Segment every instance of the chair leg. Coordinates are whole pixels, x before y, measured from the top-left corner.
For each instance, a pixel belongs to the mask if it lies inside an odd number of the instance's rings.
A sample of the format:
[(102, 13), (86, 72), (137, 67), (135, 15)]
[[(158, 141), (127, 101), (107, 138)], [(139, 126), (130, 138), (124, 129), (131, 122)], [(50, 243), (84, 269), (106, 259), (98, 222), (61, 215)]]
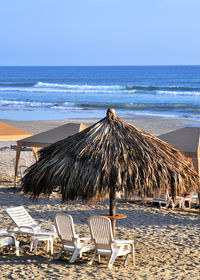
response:
[(51, 246), (51, 255), (53, 255), (53, 237), (50, 242)]
[(49, 252), (49, 242), (51, 241), (47, 240), (47, 252)]
[(127, 254), (125, 258), (124, 264), (124, 268), (126, 265), (128, 260), (129, 254)]
[(32, 252), (33, 246), (33, 240), (31, 238), (30, 247), (30, 252)]
[(117, 256), (117, 253), (112, 253), (112, 254), (109, 261), (108, 266), (108, 268), (111, 268)]
[(135, 253), (134, 246), (132, 250), (132, 256), (133, 264), (135, 267)]
[(97, 254), (96, 250), (95, 250), (93, 255), (91, 259), (88, 263), (89, 265), (93, 265), (92, 264)]
[(55, 259), (59, 259), (62, 253), (63, 249), (63, 246), (58, 253), (54, 258)]
[(37, 252), (38, 239), (35, 239), (34, 242), (34, 254), (38, 253)]
[(19, 241), (16, 240), (15, 242), (16, 254), (18, 257), (19, 255)]
[(100, 264), (101, 258), (100, 253), (98, 256), (98, 261)]
[(80, 252), (80, 249), (75, 249), (73, 254), (69, 262), (69, 263), (73, 263), (76, 259), (78, 256)]

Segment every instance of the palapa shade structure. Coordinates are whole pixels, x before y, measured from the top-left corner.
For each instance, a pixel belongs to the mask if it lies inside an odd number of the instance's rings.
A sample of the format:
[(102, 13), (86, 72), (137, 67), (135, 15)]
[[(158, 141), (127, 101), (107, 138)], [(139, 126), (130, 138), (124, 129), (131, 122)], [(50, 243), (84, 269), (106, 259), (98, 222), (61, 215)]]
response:
[(183, 155), (177, 150), (168, 144), (148, 133), (141, 131), (118, 117), (113, 109), (108, 109), (107, 116), (98, 122), (79, 133), (51, 145), (45, 148), (40, 151), (39, 161), (30, 167), (27, 173), (22, 180), (22, 189), (25, 194), (31, 194), (35, 199), (42, 193), (48, 195), (52, 193), (54, 186), (60, 186), (62, 195), (62, 201), (78, 199), (82, 199), (86, 201), (102, 199), (109, 193), (110, 198), (110, 215), (115, 216), (115, 208), (116, 192), (122, 191), (127, 196), (132, 194), (138, 190), (144, 195), (148, 195), (153, 189), (170, 189), (173, 197), (181, 193), (199, 189), (199, 175), (191, 168), (190, 168)]

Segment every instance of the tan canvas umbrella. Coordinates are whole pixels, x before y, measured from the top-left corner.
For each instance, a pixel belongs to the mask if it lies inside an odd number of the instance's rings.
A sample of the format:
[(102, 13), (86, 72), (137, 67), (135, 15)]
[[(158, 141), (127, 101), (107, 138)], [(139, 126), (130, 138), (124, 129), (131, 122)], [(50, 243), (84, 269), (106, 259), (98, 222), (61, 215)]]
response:
[(118, 117), (112, 109), (108, 109), (106, 117), (83, 131), (65, 139), (55, 143), (41, 150), (38, 162), (31, 166), (22, 181), (22, 189), (25, 194), (29, 193), (35, 198), (42, 194), (50, 195), (52, 193), (54, 186), (61, 186), (62, 201), (78, 199), (82, 199), (86, 201), (102, 199), (108, 194), (110, 198), (110, 215), (115, 217), (115, 213), (116, 192), (120, 191), (128, 196), (139, 190), (143, 195), (147, 195), (155, 189), (170, 189), (173, 197), (181, 193), (199, 189), (199, 175), (191, 168), (190, 168), (183, 155), (177, 150), (168, 144), (148, 133), (141, 131)]

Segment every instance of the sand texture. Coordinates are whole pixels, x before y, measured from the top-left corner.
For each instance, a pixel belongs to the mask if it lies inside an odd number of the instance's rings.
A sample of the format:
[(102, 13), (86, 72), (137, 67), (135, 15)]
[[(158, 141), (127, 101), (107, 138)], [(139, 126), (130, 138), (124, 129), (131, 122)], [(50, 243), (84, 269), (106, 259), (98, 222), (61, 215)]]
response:
[[(46, 252), (46, 246), (39, 246), (37, 256), (29, 251), (29, 239), (24, 237), (20, 237), (20, 257), (15, 256), (14, 251), (9, 251), (6, 247), (0, 249), (1, 279), (196, 279), (200, 279), (200, 256), (199, 252), (200, 244), (199, 238), (200, 226), (200, 216), (198, 211), (176, 210), (145, 206), (135, 204), (128, 202), (118, 201), (117, 208), (118, 212), (126, 214), (127, 218), (117, 222), (116, 238), (121, 239), (132, 239), (135, 241), (136, 261), (136, 267), (133, 266), (130, 258), (126, 268), (123, 267), (124, 257), (118, 258), (111, 269), (107, 269), (107, 258), (103, 257), (100, 264), (96, 260), (91, 267), (86, 263), (91, 259), (92, 253), (84, 253), (83, 259), (79, 259), (73, 264), (69, 264), (70, 253), (62, 256), (60, 260), (54, 260), (52, 256)], [(1, 227), (6, 227), (12, 222), (4, 210), (5, 208), (20, 205), (24, 205), (28, 210), (34, 219), (45, 222), (53, 222), (55, 213), (60, 212), (69, 213), (73, 217), (77, 233), (85, 236), (89, 236), (89, 231), (87, 223), (89, 216), (107, 213), (109, 207), (107, 202), (95, 205), (86, 205), (81, 202), (74, 202), (63, 204), (60, 203), (60, 199), (56, 193), (50, 199), (46, 198), (41, 198), (37, 201), (33, 201), (23, 195), (17, 190), (6, 184), (0, 186), (0, 203), (1, 207), (0, 212)], [(57, 253), (61, 245), (60, 241), (56, 240), (54, 244), (54, 251)]]
[[(136, 267), (133, 266), (130, 258), (126, 268), (123, 267), (124, 257), (118, 258), (111, 269), (107, 269), (107, 258), (103, 257), (100, 264), (96, 259), (91, 267), (87, 263), (92, 256), (92, 253), (85, 253), (82, 258), (77, 260), (74, 264), (69, 264), (70, 253), (62, 256), (60, 260), (54, 260), (52, 256), (46, 252), (46, 246), (39, 246), (37, 256), (29, 251), (30, 240), (26, 236), (19, 237), (20, 243), (20, 257), (16, 256), (14, 251), (7, 248), (0, 248), (0, 280), (15, 279), (114, 279), (153, 279), (151, 280), (180, 279), (195, 280), (200, 279), (200, 217), (199, 210), (195, 209), (190, 210), (176, 210), (146, 206), (122, 201), (118, 201), (117, 206), (117, 212), (126, 214), (128, 218), (117, 221), (116, 238), (120, 239), (132, 239), (135, 241), (136, 261)], [(108, 213), (109, 206), (107, 201), (93, 205), (86, 205), (81, 202), (73, 202), (62, 204), (60, 198), (56, 192), (49, 198), (41, 198), (37, 201), (33, 201), (20, 193), (20, 187), (14, 189), (12, 183), (5, 182), (0, 184), (0, 214), (1, 228), (6, 227), (11, 223), (11, 220), (5, 211), (5, 207), (24, 205), (33, 217), (39, 222), (49, 222), (53, 223), (55, 214), (59, 212), (69, 213), (73, 217), (77, 233), (85, 236), (89, 236), (88, 217), (92, 215), (99, 215), (103, 213)], [(149, 118), (138, 118), (130, 121), (137, 127), (143, 129), (156, 135), (180, 128), (180, 120)], [(6, 121), (7, 123), (34, 133), (38, 133), (54, 127), (71, 121), (66, 121), (16, 122), (12, 121)], [(6, 172), (2, 175), (11, 181), (13, 179), (14, 171), (12, 159), (15, 157), (15, 151), (7, 150), (0, 152), (0, 169)], [(34, 162), (33, 153), (23, 150), (20, 156), (26, 158), (28, 166)], [(54, 252), (57, 253), (61, 246), (60, 240), (55, 240), (54, 245)], [(76, 122), (81, 122), (89, 125), (96, 120), (76, 120)], [(0, 142), (1, 147), (8, 146), (17, 142)]]

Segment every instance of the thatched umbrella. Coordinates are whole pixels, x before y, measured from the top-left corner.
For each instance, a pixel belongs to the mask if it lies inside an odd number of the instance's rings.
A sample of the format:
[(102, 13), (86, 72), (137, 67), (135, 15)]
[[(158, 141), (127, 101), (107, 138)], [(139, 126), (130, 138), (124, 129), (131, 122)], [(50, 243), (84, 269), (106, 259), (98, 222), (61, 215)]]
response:
[(55, 186), (60, 186), (62, 195), (62, 201), (78, 199), (82, 199), (86, 201), (103, 199), (108, 193), (110, 197), (110, 215), (115, 217), (115, 213), (116, 192), (121, 192), (128, 196), (139, 190), (144, 196), (156, 189), (170, 189), (173, 197), (183, 192), (187, 192), (191, 190), (199, 189), (199, 175), (191, 168), (190, 168), (183, 155), (177, 150), (168, 144), (148, 133), (141, 131), (130, 124), (117, 117), (114, 110), (108, 108), (107, 116), (95, 124), (80, 132), (40, 150), (39, 161), (30, 167), (27, 173), (22, 180), (22, 189), (25, 194), (31, 194), (35, 199), (42, 193), (50, 196)]

